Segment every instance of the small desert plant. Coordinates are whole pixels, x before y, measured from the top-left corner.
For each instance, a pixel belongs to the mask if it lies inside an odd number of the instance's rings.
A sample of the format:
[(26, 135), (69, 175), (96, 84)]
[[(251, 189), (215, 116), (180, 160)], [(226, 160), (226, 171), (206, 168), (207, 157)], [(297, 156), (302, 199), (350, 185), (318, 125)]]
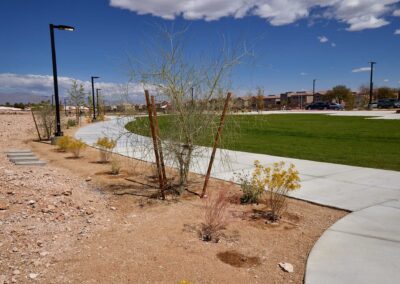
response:
[(100, 148), (100, 156), (101, 162), (108, 162), (113, 150), (114, 149), (116, 145), (116, 141), (107, 137), (101, 137), (103, 138), (98, 138), (97, 142), (94, 145)]
[(300, 188), (300, 183), (299, 173), (293, 164), (290, 164), (286, 169), (285, 162), (274, 163), (272, 167), (265, 167), (260, 166), (258, 161), (255, 162), (256, 168), (256, 184), (258, 183), (263, 186), (267, 186), (267, 191), (264, 192), (268, 197), (267, 201), (269, 206), (270, 212), (266, 215), (270, 221), (275, 222), (280, 219), (282, 215), (285, 211), (287, 207), (287, 195), (289, 191), (295, 190)]
[(241, 189), (243, 193), (242, 197), (240, 199), (242, 203), (258, 203), (265, 190), (266, 183), (265, 185), (261, 179), (260, 181), (260, 175), (262, 171), (262, 167), (258, 161), (253, 164), (255, 164), (256, 168), (251, 175), (251, 177), (247, 174), (237, 174), (236, 177), (240, 185)]
[(202, 225), (201, 234), (202, 240), (207, 241), (219, 242), (220, 231), (224, 229), (227, 224), (227, 210), (229, 206), (229, 201), (227, 197), (227, 190), (220, 190), (217, 195), (212, 194), (205, 198), (205, 203), (204, 222)]
[(286, 200), (288, 192), (300, 188), (300, 182), (299, 173), (291, 163), (287, 169), (284, 162), (274, 163), (272, 167), (263, 167), (257, 159), (254, 163), (255, 168), (250, 177), (248, 175), (238, 174), (238, 179), (244, 195), (240, 198), (242, 203), (253, 203), (258, 202), (263, 195), (267, 195), (267, 203), (270, 210), (267, 215), (268, 221), (276, 222), (282, 215), (285, 211), (287, 206), (287, 200)]
[(58, 137), (56, 144), (58, 148), (59, 151), (66, 152), (68, 150), (69, 144), (72, 140), (73, 138), (69, 136), (63, 136), (59, 138)]
[(121, 164), (119, 160), (115, 158), (113, 158), (111, 162), (111, 174), (114, 175), (118, 175), (120, 172), (121, 168)]
[(75, 158), (79, 158), (80, 156), (80, 152), (86, 148), (86, 144), (81, 140), (71, 139), (71, 140), (68, 144), (68, 151), (72, 153)]
[(75, 119), (68, 119), (67, 124), (67, 128), (73, 127), (77, 126), (75, 125), (77, 124)]

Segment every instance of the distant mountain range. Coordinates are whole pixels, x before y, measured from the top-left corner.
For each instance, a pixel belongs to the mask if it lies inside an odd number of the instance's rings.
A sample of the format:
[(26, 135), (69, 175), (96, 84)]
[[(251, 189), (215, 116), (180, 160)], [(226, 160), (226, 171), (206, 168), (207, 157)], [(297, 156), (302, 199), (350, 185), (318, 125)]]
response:
[[(3, 105), (7, 103), (7, 102), (11, 104), (18, 103), (25, 103), (23, 104), (32, 103), (39, 103), (42, 101), (46, 101), (51, 100), (51, 96), (30, 94), (18, 93), (0, 93), (0, 104)], [(144, 96), (142, 98), (135, 96), (130, 95), (128, 99), (123, 99), (119, 96), (107, 96), (105, 99), (106, 104), (116, 104), (129, 101), (131, 103), (144, 103)], [(64, 97), (59, 98), (63, 104), (64, 102)]]
[(30, 103), (39, 103), (42, 101), (51, 100), (50, 96), (39, 95), (29, 94), (16, 93), (8, 94), (0, 93), (0, 104), (6, 104), (7, 102), (11, 104), (18, 103), (23, 103), (25, 104)]

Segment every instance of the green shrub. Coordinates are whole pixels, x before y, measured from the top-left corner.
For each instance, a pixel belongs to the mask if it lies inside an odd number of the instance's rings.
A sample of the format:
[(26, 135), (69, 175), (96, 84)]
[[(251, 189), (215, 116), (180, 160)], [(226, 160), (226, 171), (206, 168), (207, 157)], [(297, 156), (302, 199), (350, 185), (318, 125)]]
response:
[(71, 127), (75, 127), (76, 125), (77, 124), (75, 119), (68, 119), (67, 124), (67, 128)]
[(236, 177), (243, 193), (241, 198), (240, 199), (241, 203), (244, 204), (258, 203), (264, 191), (264, 189), (259, 186), (255, 186), (253, 181), (253, 177), (251, 177), (247, 174), (237, 174)]

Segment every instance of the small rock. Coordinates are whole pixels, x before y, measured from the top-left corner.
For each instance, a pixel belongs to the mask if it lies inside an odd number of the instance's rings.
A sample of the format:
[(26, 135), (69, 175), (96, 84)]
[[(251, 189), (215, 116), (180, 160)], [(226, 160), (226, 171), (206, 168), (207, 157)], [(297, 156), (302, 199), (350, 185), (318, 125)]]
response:
[(68, 196), (72, 195), (72, 190), (69, 189), (62, 192), (63, 195)]
[(0, 275), (0, 284), (7, 283), (7, 280), (6, 275)]
[(34, 273), (30, 273), (29, 276), (30, 279), (36, 279), (38, 276), (38, 274)]
[(18, 252), (18, 248), (14, 247), (12, 248), (12, 252)]
[(0, 210), (6, 210), (10, 207), (9, 206), (8, 204), (4, 202), (0, 202)]
[(12, 277), (11, 280), (12, 283), (17, 283), (17, 279), (14, 277)]
[(42, 256), (43, 257), (48, 255), (49, 253), (46, 251), (42, 251), (44, 252), (40, 252), (40, 256)]
[(19, 275), (20, 273), (21, 272), (17, 269), (16, 269), (13, 271), (13, 275)]
[(86, 178), (85, 181), (88, 182), (92, 180), (92, 178), (90, 176)]
[(110, 207), (111, 210), (115, 211), (116, 209), (116, 207), (112, 207), (114, 206)]
[(279, 266), (283, 271), (291, 273), (294, 271), (293, 265), (289, 263), (284, 262), (280, 262), (279, 265)]
[(41, 211), (44, 213), (54, 213), (56, 210), (55, 206), (51, 205), (46, 206), (48, 207), (42, 209)]
[(29, 200), (28, 203), (28, 205), (33, 205), (37, 202), (34, 200)]

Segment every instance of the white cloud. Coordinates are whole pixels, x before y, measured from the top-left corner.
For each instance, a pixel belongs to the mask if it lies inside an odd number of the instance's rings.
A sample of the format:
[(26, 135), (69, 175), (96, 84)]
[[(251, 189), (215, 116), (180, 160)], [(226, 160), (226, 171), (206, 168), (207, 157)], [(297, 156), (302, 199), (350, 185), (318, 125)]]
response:
[(396, 29), (394, 33), (396, 35), (400, 35), (400, 29)]
[[(241, 18), (250, 15), (255, 15), (267, 20), (271, 25), (279, 26), (293, 23), (300, 19), (309, 18), (312, 9), (313, 11), (312, 16), (322, 17), (328, 19), (335, 19), (348, 25), (347, 31), (357, 31), (365, 29), (378, 28), (388, 24), (389, 22), (383, 17), (395, 9), (394, 4), (399, 0), (191, 0), (187, 1), (177, 0), (110, 0), (110, 5), (114, 7), (125, 9), (136, 12), (140, 15), (148, 14), (168, 19), (173, 19), (179, 16), (189, 20), (194, 20), (203, 19), (207, 21), (216, 20), (224, 17), (231, 16), (235, 18)], [(399, 16), (400, 10), (395, 10), (392, 15)], [(315, 8), (319, 8), (320, 12), (315, 12)]]
[(332, 47), (336, 47), (336, 43), (332, 42), (331, 45)]
[(400, 17), (400, 9), (398, 9), (393, 12), (393, 16), (395, 16)]
[[(53, 76), (49, 75), (20, 74), (6, 73), (2, 73), (0, 76), (0, 93), (6, 93), (10, 94), (15, 93), (31, 94), (49, 96), (53, 94)], [(103, 95), (110, 96), (117, 94), (122, 94), (126, 93), (127, 84), (119, 84), (107, 82), (96, 81), (95, 88), (100, 88)], [(61, 96), (66, 96), (74, 78), (66, 77), (58, 77), (59, 92)], [(144, 86), (137, 84), (128, 84), (128, 91), (130, 95), (139, 94), (143, 94)], [(78, 84), (83, 84), (85, 92), (91, 92), (91, 81), (85, 81), (77, 80)]]
[(328, 38), (325, 36), (319, 36), (318, 39), (321, 43), (325, 43), (328, 42)]
[(384, 79), (383, 81), (385, 82), (389, 82), (389, 79)]
[(305, 76), (309, 74), (305, 72), (301, 72), (300, 74), (301, 76)]
[(352, 72), (355, 73), (362, 72), (366, 72), (371, 70), (370, 67), (360, 67), (362, 68), (353, 69)]

